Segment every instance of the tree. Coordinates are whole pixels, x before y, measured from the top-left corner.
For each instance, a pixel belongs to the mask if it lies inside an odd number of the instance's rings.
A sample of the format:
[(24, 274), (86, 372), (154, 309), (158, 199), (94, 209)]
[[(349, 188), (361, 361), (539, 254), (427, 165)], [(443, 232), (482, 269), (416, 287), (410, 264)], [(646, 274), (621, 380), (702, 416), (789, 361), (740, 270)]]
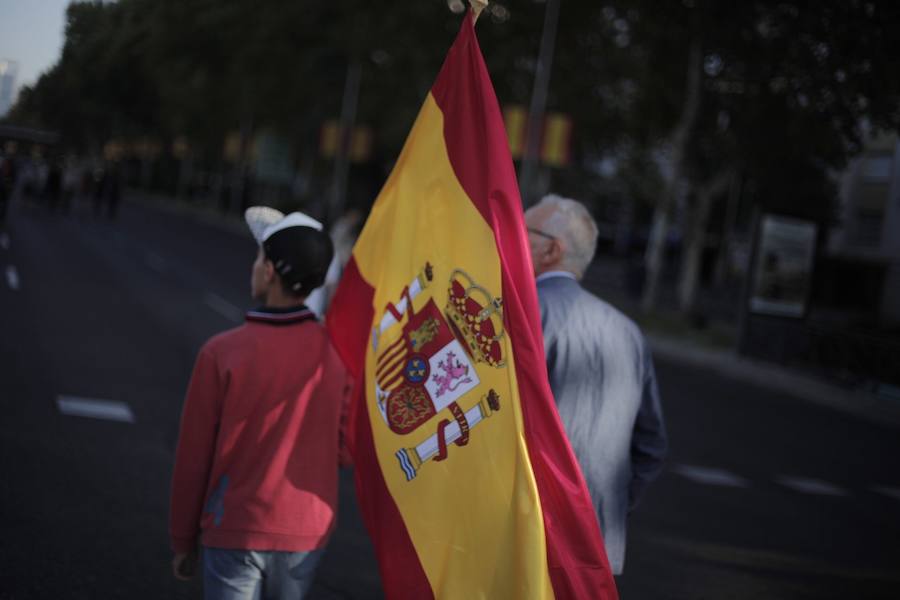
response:
[(730, 172), (739, 172), (771, 188), (790, 181), (792, 169), (817, 168), (819, 181), (806, 180), (814, 189), (823, 190), (828, 169), (840, 167), (860, 147), (861, 125), (867, 121), (877, 128), (897, 130), (900, 125), (900, 86), (891, 73), (900, 51), (892, 33), (900, 22), (897, 9), (889, 2), (826, 2), (814, 6), (788, 2), (721, 3), (693, 1), (663, 8), (638, 0), (610, 4), (626, 23), (617, 29), (629, 31), (630, 56), (637, 92), (630, 110), (645, 123), (635, 135), (664, 150), (661, 165), (665, 184), (655, 208), (654, 227), (647, 253), (647, 278), (643, 306), (648, 309), (656, 304), (663, 249), (673, 205), (682, 198), (689, 212), (683, 252), (681, 308), (689, 312), (694, 304), (700, 247), (711, 208), (727, 189)]
[[(900, 51), (892, 33), (900, 23), (897, 10), (889, 1), (832, 0), (812, 6), (797, 2), (720, 3), (704, 0), (659, 3), (648, 0), (606, 0), (601, 3), (562, 3), (548, 108), (570, 114), (576, 125), (574, 166), (553, 176), (561, 192), (587, 198), (604, 190), (652, 201), (655, 223), (646, 256), (645, 307), (656, 304), (665, 242), (673, 217), (684, 214), (680, 304), (689, 312), (696, 298), (698, 262), (708, 224), (732, 174), (760, 189), (773, 190), (780, 203), (794, 202), (786, 193), (799, 171), (812, 193), (830, 194), (825, 175), (858, 150), (862, 122), (876, 129), (897, 129), (900, 82), (893, 75)], [(116, 2), (77, 2), (69, 7), (65, 45), (58, 64), (21, 95), (11, 120), (59, 130), (66, 145), (95, 152), (108, 139), (153, 137), (168, 145), (175, 137), (187, 137), (199, 161), (219, 163), (225, 136), (242, 130), (243, 166), (252, 133), (266, 128), (281, 132), (312, 153), (322, 121), (338, 116), (348, 68), (359, 65), (360, 87), (357, 118), (373, 127), (382, 156), (396, 156), (459, 26), (460, 16), (449, 11), (445, 0), (415, 2), (398, 11), (360, 0), (312, 4), (281, 0), (260, 3), (249, 0), (120, 0)], [(544, 11), (539, 3), (510, 4), (496, 0), (479, 19), (479, 38), (501, 102), (528, 104)], [(597, 175), (595, 165), (606, 157), (620, 167), (614, 182)], [(827, 214), (827, 199), (792, 187), (792, 193)]]

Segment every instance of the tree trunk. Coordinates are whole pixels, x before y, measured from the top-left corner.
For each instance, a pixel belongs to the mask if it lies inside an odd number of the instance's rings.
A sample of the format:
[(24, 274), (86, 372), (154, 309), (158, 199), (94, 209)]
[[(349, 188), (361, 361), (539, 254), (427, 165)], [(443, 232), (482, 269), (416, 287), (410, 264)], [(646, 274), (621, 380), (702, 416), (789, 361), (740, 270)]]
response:
[(663, 193), (654, 210), (653, 225), (645, 256), (646, 274), (643, 296), (641, 305), (644, 311), (652, 311), (657, 304), (665, 251), (665, 244), (668, 234), (672, 210), (683, 178), (685, 157), (690, 135), (698, 117), (701, 95), (702, 71), (702, 55), (699, 37), (694, 37), (691, 43), (689, 53), (685, 99), (682, 112), (670, 138), (669, 144), (670, 154), (670, 171), (666, 175)]
[(688, 315), (692, 314), (695, 308), (703, 250), (705, 246), (706, 231), (712, 207), (715, 199), (725, 192), (732, 179), (732, 172), (728, 170), (718, 175), (711, 181), (698, 189), (695, 204), (684, 238), (684, 251), (682, 257), (678, 294), (679, 300), (679, 308), (683, 314)]
[(240, 136), (239, 155), (233, 170), (231, 177), (230, 202), (228, 206), (223, 206), (223, 212), (227, 212), (231, 207), (236, 207), (239, 214), (241, 214), (246, 178), (249, 172), (249, 158), (252, 141), (253, 127), (253, 118), (248, 114), (242, 122), (240, 130)]
[(736, 174), (733, 178), (730, 187), (726, 215), (722, 230), (721, 242), (718, 249), (718, 253), (714, 273), (714, 282), (716, 286), (721, 287), (725, 285), (728, 278), (732, 251), (732, 238), (735, 232), (743, 186), (743, 178)]
[(671, 210), (669, 206), (672, 202), (664, 200), (657, 205), (654, 211), (653, 221), (645, 255), (645, 264), (646, 268), (645, 283), (641, 305), (643, 311), (648, 312), (655, 309), (659, 293), (658, 289), (660, 281), (665, 258), (666, 241), (669, 225), (670, 214)]
[[(699, 275), (703, 248), (705, 244), (705, 229), (703, 216), (699, 214), (694, 214), (685, 232), (681, 262), (678, 293), (679, 309), (685, 315), (689, 315), (693, 312), (699, 280)], [(699, 213), (706, 209), (699, 201), (694, 213)]]

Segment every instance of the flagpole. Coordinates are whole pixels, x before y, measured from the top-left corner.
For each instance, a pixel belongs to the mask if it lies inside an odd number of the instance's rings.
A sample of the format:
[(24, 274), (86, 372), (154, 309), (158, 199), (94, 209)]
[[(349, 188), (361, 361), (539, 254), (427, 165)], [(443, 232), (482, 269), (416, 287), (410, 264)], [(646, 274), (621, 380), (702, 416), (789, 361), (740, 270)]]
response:
[(476, 22), (481, 13), (488, 5), (488, 0), (469, 0), (469, 1), (473, 15), (473, 21)]

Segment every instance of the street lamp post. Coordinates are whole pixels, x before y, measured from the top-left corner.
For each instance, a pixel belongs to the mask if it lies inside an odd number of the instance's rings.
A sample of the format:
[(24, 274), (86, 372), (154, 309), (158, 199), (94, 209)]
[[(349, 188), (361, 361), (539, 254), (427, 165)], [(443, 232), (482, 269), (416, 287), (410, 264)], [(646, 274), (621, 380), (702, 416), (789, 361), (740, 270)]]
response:
[(559, 0), (547, 0), (545, 16), (532, 96), (528, 115), (526, 147), (520, 167), (519, 180), (523, 203), (528, 206), (534, 202), (534, 185), (541, 140), (541, 130), (548, 92), (557, 29), (559, 9)]

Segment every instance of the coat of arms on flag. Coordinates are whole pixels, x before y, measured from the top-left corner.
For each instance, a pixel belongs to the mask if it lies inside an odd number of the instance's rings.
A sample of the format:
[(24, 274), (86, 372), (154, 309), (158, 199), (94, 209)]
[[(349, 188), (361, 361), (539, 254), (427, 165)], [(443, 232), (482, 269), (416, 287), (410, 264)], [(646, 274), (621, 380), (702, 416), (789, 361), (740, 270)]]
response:
[[(376, 356), (375, 396), (379, 412), (392, 432), (403, 435), (410, 434), (434, 420), (433, 433), (413, 446), (400, 448), (395, 454), (408, 481), (413, 479), (423, 464), (430, 459), (440, 461), (446, 459), (448, 442), (463, 447), (468, 443), (472, 428), (500, 409), (500, 396), (492, 387), (473, 401), (465, 402), (480, 383), (478, 368), (501, 368), (505, 366), (501, 342), (504, 336), (501, 298), (493, 296), (461, 269), (453, 270), (447, 288), (448, 300), (441, 310), (431, 295), (433, 285), (433, 267), (427, 262), (420, 274), (401, 291), (399, 302), (388, 304), (380, 321), (373, 330), (372, 343)], [(434, 419), (443, 409), (448, 409), (454, 419)], [(414, 302), (423, 296), (428, 299), (419, 310), (414, 310)], [(397, 338), (386, 345), (383, 340)]]

